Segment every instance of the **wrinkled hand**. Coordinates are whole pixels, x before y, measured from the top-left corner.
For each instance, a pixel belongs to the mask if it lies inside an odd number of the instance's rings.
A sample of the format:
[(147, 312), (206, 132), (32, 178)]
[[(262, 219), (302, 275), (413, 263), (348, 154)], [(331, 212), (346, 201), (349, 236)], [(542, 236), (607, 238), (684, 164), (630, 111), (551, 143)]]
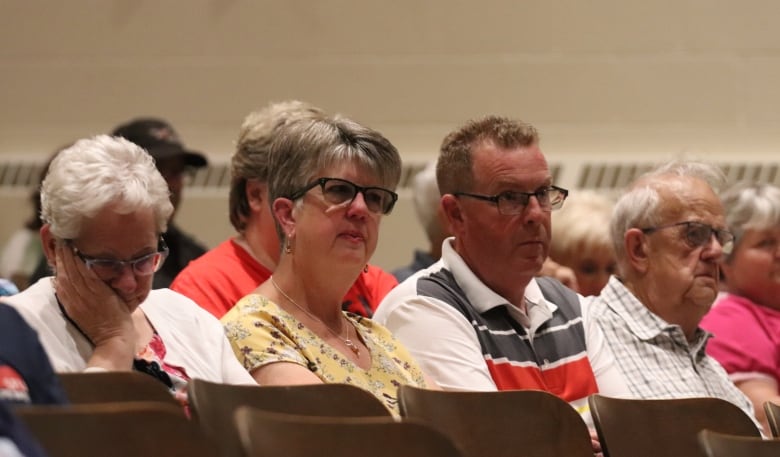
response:
[(561, 282), (562, 284), (575, 291), (578, 291), (578, 286), (575, 274), (571, 268), (563, 266), (553, 261), (549, 258), (547, 257), (538, 276), (549, 276), (554, 278)]
[(113, 370), (127, 370), (131, 369), (135, 348), (136, 334), (129, 306), (106, 284), (84, 265), (65, 243), (58, 243), (56, 249), (57, 271), (55, 281), (57, 295), (68, 316), (74, 321), (95, 346), (88, 366), (98, 366)]

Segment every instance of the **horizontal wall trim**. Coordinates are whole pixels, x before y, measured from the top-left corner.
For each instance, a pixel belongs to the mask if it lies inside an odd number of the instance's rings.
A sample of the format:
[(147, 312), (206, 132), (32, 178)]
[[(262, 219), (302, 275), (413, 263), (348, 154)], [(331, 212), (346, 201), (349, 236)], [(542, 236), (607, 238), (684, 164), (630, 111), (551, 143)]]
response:
[[(551, 163), (550, 167), (554, 182), (578, 189), (589, 189), (610, 191), (621, 189), (634, 179), (654, 166), (655, 162), (638, 162), (588, 161), (576, 164)], [(0, 158), (0, 191), (15, 191), (33, 188), (37, 185), (44, 163), (40, 161), (13, 159), (4, 161)], [(779, 163), (743, 162), (723, 162), (718, 164), (726, 175), (729, 182), (746, 181), (770, 183), (780, 185), (780, 167)], [(195, 192), (226, 191), (230, 184), (230, 175), (229, 162), (213, 162), (208, 166), (194, 171), (187, 188)], [(402, 191), (410, 188), (413, 176), (425, 167), (426, 161), (404, 161), (398, 189)], [(559, 182), (567, 167), (578, 167), (572, 174), (568, 169), (566, 175), (576, 177), (571, 183)]]

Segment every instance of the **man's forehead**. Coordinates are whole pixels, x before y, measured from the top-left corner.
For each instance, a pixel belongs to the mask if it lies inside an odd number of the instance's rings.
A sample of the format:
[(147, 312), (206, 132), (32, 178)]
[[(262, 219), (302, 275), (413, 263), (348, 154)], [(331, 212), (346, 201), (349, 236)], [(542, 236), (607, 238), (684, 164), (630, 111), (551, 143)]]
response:
[(707, 184), (706, 187), (667, 187), (659, 189), (659, 195), (661, 199), (658, 209), (659, 216), (666, 222), (681, 220), (695, 220), (720, 224), (725, 218), (725, 212), (720, 200)]

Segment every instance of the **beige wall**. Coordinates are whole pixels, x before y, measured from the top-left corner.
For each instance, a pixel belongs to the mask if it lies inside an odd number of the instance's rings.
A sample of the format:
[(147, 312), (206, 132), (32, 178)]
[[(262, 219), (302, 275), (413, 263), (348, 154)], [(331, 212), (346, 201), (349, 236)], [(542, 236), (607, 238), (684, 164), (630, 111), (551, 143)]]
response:
[[(173, 122), (188, 145), (202, 149), (217, 161), (227, 161), (239, 122), (246, 113), (273, 100), (297, 98), (346, 114), (383, 131), (409, 159), (432, 158), (444, 133), (464, 120), (485, 113), (501, 113), (528, 120), (540, 128), (548, 159), (567, 165), (563, 175), (571, 188), (577, 164), (590, 160), (625, 161), (657, 160), (682, 153), (724, 160), (776, 161), (780, 98), (780, 2), (740, 0), (562, 0), (514, 1), (398, 0), (390, 2), (345, 0), (271, 1), (206, 0), (0, 0), (0, 157), (44, 157), (54, 147), (75, 138), (109, 130), (119, 122), (141, 113), (162, 116)], [(407, 261), (411, 247), (423, 242), (406, 199), (385, 223), (376, 262), (389, 268)], [(182, 224), (211, 245), (230, 233), (221, 195), (191, 195), (180, 215)], [(14, 198), (0, 188), (0, 236), (8, 234), (25, 215)]]

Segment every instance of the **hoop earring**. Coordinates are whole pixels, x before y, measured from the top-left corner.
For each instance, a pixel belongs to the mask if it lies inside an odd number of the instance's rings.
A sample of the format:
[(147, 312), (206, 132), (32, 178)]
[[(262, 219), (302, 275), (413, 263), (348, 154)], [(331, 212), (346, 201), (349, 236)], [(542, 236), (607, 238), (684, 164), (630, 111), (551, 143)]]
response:
[(368, 273), (369, 269), (368, 263), (367, 265), (366, 263), (363, 269), (363, 271), (364, 273)]

